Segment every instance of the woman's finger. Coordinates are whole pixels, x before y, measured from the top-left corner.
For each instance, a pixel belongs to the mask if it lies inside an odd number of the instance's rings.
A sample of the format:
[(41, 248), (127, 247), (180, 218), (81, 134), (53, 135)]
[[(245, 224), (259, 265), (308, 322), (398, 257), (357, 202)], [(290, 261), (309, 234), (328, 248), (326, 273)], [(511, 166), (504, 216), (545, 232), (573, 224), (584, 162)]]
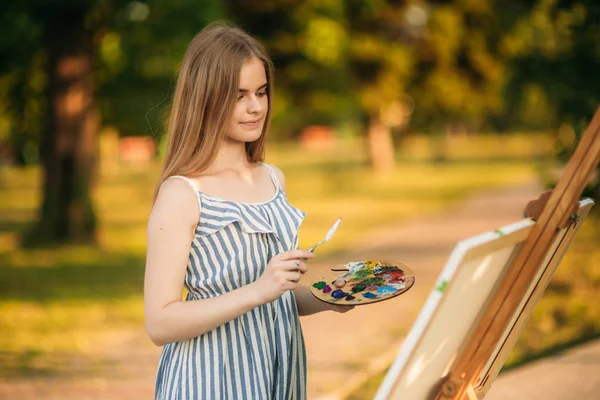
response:
[(291, 250), (280, 254), (281, 256), (281, 260), (292, 260), (296, 259), (299, 260), (313, 258), (314, 254), (306, 250), (294, 249), (296, 250)]
[(308, 266), (305, 262), (301, 261), (295, 261), (295, 265), (298, 267), (298, 271), (302, 274), (306, 273), (308, 270)]
[(295, 270), (300, 272), (303, 274), (308, 271), (308, 267), (304, 262), (297, 260), (292, 260), (288, 261), (284, 261), (279, 263), (278, 266), (279, 267), (287, 271), (293, 271)]
[(297, 283), (301, 279), (302, 275), (300, 272), (296, 271), (288, 271), (290, 272), (285, 272), (284, 278), (289, 281)]

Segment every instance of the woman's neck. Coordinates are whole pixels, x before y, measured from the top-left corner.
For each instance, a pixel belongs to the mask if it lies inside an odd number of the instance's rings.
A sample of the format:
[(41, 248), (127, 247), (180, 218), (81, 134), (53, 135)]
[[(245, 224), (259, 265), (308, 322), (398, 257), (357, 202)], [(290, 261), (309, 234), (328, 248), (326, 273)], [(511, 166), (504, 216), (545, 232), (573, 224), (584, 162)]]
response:
[(211, 165), (208, 169), (215, 171), (229, 169), (240, 171), (246, 170), (251, 166), (247, 158), (246, 150), (244, 142), (234, 141), (227, 139), (222, 143), (217, 153), (217, 156)]

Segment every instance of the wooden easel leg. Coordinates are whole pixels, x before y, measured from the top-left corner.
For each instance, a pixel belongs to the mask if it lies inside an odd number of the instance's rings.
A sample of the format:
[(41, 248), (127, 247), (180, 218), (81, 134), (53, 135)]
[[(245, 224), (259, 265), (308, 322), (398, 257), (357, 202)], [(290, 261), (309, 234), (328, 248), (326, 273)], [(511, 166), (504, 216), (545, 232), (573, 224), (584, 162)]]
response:
[(469, 400), (478, 400), (477, 396), (475, 393), (473, 386), (469, 384), (466, 389), (464, 399)]

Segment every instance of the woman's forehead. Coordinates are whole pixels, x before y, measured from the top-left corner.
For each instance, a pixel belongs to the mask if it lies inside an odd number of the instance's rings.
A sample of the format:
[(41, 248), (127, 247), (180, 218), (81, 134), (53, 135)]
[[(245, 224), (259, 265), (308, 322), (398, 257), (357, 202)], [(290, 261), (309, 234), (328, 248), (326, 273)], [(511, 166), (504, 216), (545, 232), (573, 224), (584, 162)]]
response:
[(244, 63), (240, 72), (240, 90), (248, 90), (250, 91), (255, 90), (267, 83), (267, 78), (265, 68), (262, 62), (256, 57), (252, 57), (251, 59)]

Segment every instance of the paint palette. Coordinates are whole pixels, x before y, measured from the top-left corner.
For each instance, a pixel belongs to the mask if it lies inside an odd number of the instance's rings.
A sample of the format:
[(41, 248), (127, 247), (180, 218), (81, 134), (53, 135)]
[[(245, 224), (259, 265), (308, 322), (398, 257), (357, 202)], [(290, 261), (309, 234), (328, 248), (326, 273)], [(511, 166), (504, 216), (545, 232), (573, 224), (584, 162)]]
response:
[(323, 301), (338, 305), (357, 305), (368, 304), (388, 299), (404, 293), (414, 284), (415, 278), (411, 270), (401, 263), (372, 260), (349, 262), (341, 269), (332, 270), (332, 274), (327, 277), (322, 277), (311, 284), (311, 291), (314, 296)]

